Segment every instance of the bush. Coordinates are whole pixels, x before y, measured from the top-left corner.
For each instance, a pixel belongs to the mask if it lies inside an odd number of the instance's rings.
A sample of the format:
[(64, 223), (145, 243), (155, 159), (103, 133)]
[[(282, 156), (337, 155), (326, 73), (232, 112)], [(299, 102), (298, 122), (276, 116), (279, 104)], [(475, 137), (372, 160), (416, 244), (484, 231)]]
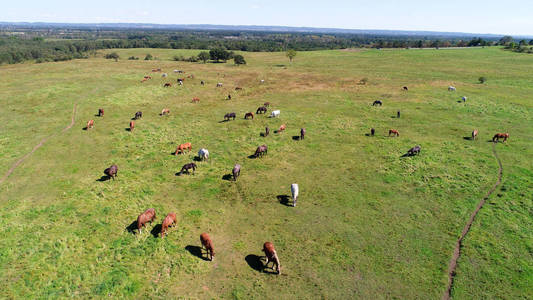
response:
[(130, 60), (139, 60), (139, 58), (134, 56), (131, 56), (127, 59)]
[(153, 60), (153, 56), (152, 55), (148, 53), (145, 57), (144, 60)]
[(210, 59), (210, 55), (209, 52), (205, 51), (203, 51), (198, 54), (198, 59), (204, 62), (205, 63)]
[(479, 80), (478, 78), (480, 84), (484, 84), (486, 81), (487, 80), (486, 77), (482, 76), (480, 78), (479, 76)]
[(230, 57), (230, 52), (229, 52), (224, 49), (218, 48), (219, 49), (214, 49), (209, 52), (211, 60), (218, 62), (222, 59), (225, 63)]
[(246, 64), (246, 62), (243, 56), (239, 54), (235, 55), (234, 56), (234, 63), (237, 65)]
[(121, 57), (119, 57), (118, 53), (114, 52), (107, 54), (105, 56), (106, 59), (114, 59), (115, 61), (119, 61), (117, 60)]

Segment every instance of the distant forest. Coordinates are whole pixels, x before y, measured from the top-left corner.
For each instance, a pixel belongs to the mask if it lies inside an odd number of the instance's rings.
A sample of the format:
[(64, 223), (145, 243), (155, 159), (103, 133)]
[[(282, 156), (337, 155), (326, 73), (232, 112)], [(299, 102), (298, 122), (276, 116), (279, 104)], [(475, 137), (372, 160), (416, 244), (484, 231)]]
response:
[(529, 45), (533, 45), (533, 41), (526, 41), (514, 42), (512, 37), (492, 38), (479, 38), (429, 35), (425, 36), (332, 33), (278, 32), (267, 31), (209, 30), (174, 30), (109, 28), (101, 29), (95, 28), (91, 29), (87, 28), (83, 29), (52, 27), (21, 27), (5, 26), (0, 28), (0, 64), (12, 64), (31, 60), (36, 62), (61, 61), (79, 58), (87, 58), (97, 50), (102, 49), (127, 48), (203, 49), (219, 49), (260, 52), (268, 52), (285, 51), (289, 49), (301, 51), (366, 47), (371, 48), (426, 48), (489, 46), (498, 45), (513, 46), (527, 53)]

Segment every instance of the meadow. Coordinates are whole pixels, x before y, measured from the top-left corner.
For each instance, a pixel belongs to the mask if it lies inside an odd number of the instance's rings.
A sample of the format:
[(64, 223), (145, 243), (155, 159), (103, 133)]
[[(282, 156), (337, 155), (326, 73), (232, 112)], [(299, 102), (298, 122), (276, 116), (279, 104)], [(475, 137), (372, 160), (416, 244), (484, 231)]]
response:
[[(294, 299), (440, 299), (447, 285), (447, 268), (457, 239), (476, 205), (498, 178), (498, 166), (489, 141), (496, 132), (509, 132), (510, 140), (494, 145), (503, 165), (503, 181), (477, 216), (462, 246), (452, 293), (454, 299), (533, 299), (533, 56), (509, 52), (493, 47), (476, 49), (327, 51), (300, 52), (291, 64), (283, 53), (243, 53), (248, 65), (174, 62), (172, 56), (198, 54), (195, 50), (140, 49), (114, 49), (122, 58), (117, 62), (103, 58), (108, 51), (102, 51), (94, 58), (64, 62), (0, 66), (0, 169), (0, 176), (44, 138), (52, 136), (0, 185), (0, 298), (67, 298)], [(281, 262), (282, 276), (261, 272), (258, 260), (264, 241), (274, 242)], [(156, 208), (157, 220), (139, 235), (128, 230), (141, 212), (150, 207)], [(210, 150), (210, 160), (199, 164), (194, 175), (176, 176), (182, 165), (192, 161), (200, 147)], [(213, 263), (196, 256), (201, 232), (210, 233), (216, 252)], [(254, 120), (243, 120), (244, 113), (255, 110), (267, 101), (282, 112), (278, 119), (257, 115)], [(176, 212), (179, 220), (164, 239), (157, 236), (157, 226), (170, 211)], [(290, 183), (300, 184), (298, 207), (281, 204), (279, 197), (290, 194)], [(117, 180), (98, 181), (111, 163), (119, 166)], [(192, 142), (193, 151), (183, 155), (171, 155), (178, 144)], [(177, 87), (175, 68), (196, 76)], [(260, 144), (268, 144), (269, 152), (264, 158), (248, 158)], [(237, 182), (225, 180), (236, 162), (243, 166)], [(286, 123), (287, 132), (262, 137), (265, 126), (275, 129)], [(144, 113), (132, 133), (125, 129), (138, 110)], [(401, 157), (415, 144), (423, 148), (419, 156)], [(304, 141), (293, 140), (303, 126), (308, 131)], [(236, 121), (221, 122), (228, 111), (237, 113)], [(401, 132), (398, 138), (385, 136), (391, 127)], [(74, 127), (62, 132), (71, 121), (74, 104), (76, 108)], [(478, 140), (467, 140), (474, 128), (479, 130)], [(95, 119), (94, 129), (82, 130), (88, 120)], [(153, 61), (141, 60), (148, 52), (158, 58)], [(95, 117), (99, 107), (106, 109), (104, 118)], [(149, 71), (161, 67), (170, 77)], [(375, 99), (382, 99), (383, 107), (370, 106)], [(158, 116), (163, 108), (170, 108), (170, 116)], [(151, 75), (153, 79), (140, 84), (144, 75)], [(458, 92), (447, 92), (448, 85), (456, 86)], [(365, 136), (373, 126), (377, 136)], [(162, 88), (165, 81), (174, 83), (171, 88)], [(485, 84), (477, 83), (480, 76), (488, 78)], [(142, 58), (136, 61), (125, 60), (132, 55)], [(191, 103), (192, 96), (201, 98), (200, 103)], [(363, 77), (369, 79), (366, 85), (358, 84)]]

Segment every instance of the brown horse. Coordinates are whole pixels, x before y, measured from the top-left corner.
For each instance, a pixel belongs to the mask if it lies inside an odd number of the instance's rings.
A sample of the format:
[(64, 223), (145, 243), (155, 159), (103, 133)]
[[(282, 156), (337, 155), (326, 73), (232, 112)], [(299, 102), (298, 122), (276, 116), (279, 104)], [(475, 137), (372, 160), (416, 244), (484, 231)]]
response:
[(242, 90), (244, 89), (241, 87), (235, 87), (235, 91)]
[(202, 233), (200, 236), (200, 240), (202, 245), (202, 249), (205, 248), (206, 250), (206, 254), (208, 258), (208, 259), (212, 261), (214, 257), (214, 251), (213, 244), (208, 234), (206, 233)]
[(474, 131), (473, 129), (472, 136), (472, 140), (475, 140), (478, 134), (478, 130), (476, 128)]
[(200, 101), (201, 100), (197, 97), (193, 97), (192, 99), (192, 103), (196, 103)]
[(394, 136), (399, 137), (399, 133), (398, 131), (394, 129), (390, 129), (389, 131), (389, 135), (388, 135), (390, 138), (391, 134)]
[(280, 133), (284, 131), (285, 131), (286, 127), (285, 123), (284, 125), (283, 123), (278, 130), (277, 132)]
[(499, 142), (499, 139), (501, 138), (505, 139), (502, 141), (505, 142), (509, 137), (509, 133), (496, 133), (493, 138), (492, 141), (495, 142)]
[(162, 116), (164, 115), (168, 115), (170, 112), (171, 111), (167, 108), (164, 108), (161, 113), (160, 115)]
[(134, 129), (135, 127), (135, 123), (132, 119), (132, 121), (130, 121), (130, 126), (129, 124), (130, 128), (129, 129), (131, 133)]
[(275, 267), (276, 272), (277, 270), (278, 275), (281, 274), (280, 269), (281, 269), (280, 262), (273, 244), (270, 242), (265, 242), (262, 250), (265, 254), (266, 258), (266, 262), (264, 266), (266, 268), (268, 268), (268, 263), (273, 262), (272, 270), (273, 269), (274, 271), (274, 265)]
[(269, 135), (270, 131), (269, 127), (266, 127), (265, 130), (265, 136), (264, 134), (265, 137)]
[(185, 149), (186, 150), (191, 151), (192, 149), (192, 145), (189, 141), (188, 143), (180, 144), (177, 148), (175, 153), (173, 154), (176, 155), (177, 155), (181, 153), (183, 154)]
[(244, 119), (248, 119), (248, 117), (251, 117), (252, 121), (254, 119), (254, 115), (253, 112), (249, 112), (245, 114)]
[(269, 107), (271, 103), (270, 102), (266, 102), (263, 104), (265, 107)]
[(161, 234), (161, 238), (164, 238), (165, 234), (169, 227), (176, 223), (176, 214), (171, 212), (165, 218), (162, 224)]
[(164, 87), (170, 87), (173, 85), (170, 83), (166, 83), (165, 82)]
[(267, 112), (267, 107), (263, 106), (261, 107), (260, 107), (256, 110), (256, 114), (265, 113)]
[(300, 139), (303, 140), (305, 138), (306, 130), (305, 128), (301, 128), (300, 133)]
[(268, 150), (268, 149), (266, 145), (263, 145), (259, 146), (256, 150), (256, 151), (254, 155), (256, 158), (261, 156), (261, 157), (266, 154), (267, 154)]
[(373, 136), (375, 135), (375, 130), (376, 129), (372, 128), (371, 129), (370, 135)]
[(89, 120), (87, 123), (86, 129), (88, 130), (92, 128), (93, 128), (94, 124), (94, 120)]
[(137, 227), (140, 234), (142, 229), (142, 228), (148, 221), (151, 224), (156, 217), (156, 213), (154, 208), (150, 208), (138, 216), (137, 221)]
[(144, 79), (148, 80), (153, 78), (150, 76), (144, 76)]
[(103, 108), (99, 108), (98, 112), (98, 116), (101, 117), (105, 116), (104, 115), (104, 109)]
[(118, 174), (118, 167), (117, 165), (113, 165), (108, 168), (105, 169), (104, 172), (105, 175), (113, 179), (113, 181)]

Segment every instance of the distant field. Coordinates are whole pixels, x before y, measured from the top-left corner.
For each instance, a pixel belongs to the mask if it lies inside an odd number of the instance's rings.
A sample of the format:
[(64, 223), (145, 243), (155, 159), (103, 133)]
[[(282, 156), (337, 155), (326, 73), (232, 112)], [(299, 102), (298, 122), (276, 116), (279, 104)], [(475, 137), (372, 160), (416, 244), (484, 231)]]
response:
[[(497, 179), (498, 168), (489, 140), (495, 132), (510, 132), (510, 141), (495, 146), (503, 164), (503, 182), (478, 215), (463, 244), (452, 294), (454, 299), (533, 299), (533, 57), (490, 48), (416, 51), (331, 51), (299, 52), (292, 65), (283, 53), (243, 53), (248, 65), (172, 62), (173, 55), (191, 56), (200, 50), (120, 49), (99, 52), (98, 57), (65, 62), (0, 66), (0, 105), (0, 176), (44, 138), (54, 135), (17, 168), (0, 188), (0, 298), (83, 298), (316, 299), (440, 299), (447, 284), (447, 267), (457, 240), (473, 209)], [(257, 261), (264, 241), (273, 241), (281, 261), (282, 276), (259, 272)], [(186, 249), (200, 245), (199, 234), (209, 231), (215, 246), (215, 261), (204, 261)], [(152, 206), (157, 212), (157, 220), (138, 236), (127, 231), (139, 213)], [(175, 176), (183, 164), (191, 162), (200, 148), (207, 148), (211, 154), (209, 162), (199, 162), (195, 175)], [(279, 119), (259, 115), (252, 121), (243, 120), (244, 113), (255, 110), (267, 100), (282, 113)], [(169, 211), (177, 212), (178, 223), (163, 240), (154, 229)], [(299, 183), (300, 195), (296, 209), (280, 203), (277, 196), (290, 194), (290, 183)], [(119, 175), (116, 181), (97, 181), (110, 164), (118, 164)], [(237, 162), (243, 166), (237, 183), (222, 179)], [(175, 68), (196, 76), (181, 87), (176, 86)], [(178, 143), (192, 142), (193, 152), (178, 156), (171, 155)], [(269, 154), (261, 159), (248, 158), (260, 144), (268, 144)], [(144, 112), (133, 133), (125, 130), (136, 111)], [(400, 157), (413, 145), (422, 145), (420, 156)], [(70, 123), (73, 105), (78, 104), (74, 128), (60, 133)], [(115, 51), (121, 55), (119, 62), (103, 59), (105, 53)], [(292, 140), (302, 126), (308, 130), (305, 141)], [(228, 111), (237, 113), (236, 121), (220, 122)], [(480, 132), (478, 141), (465, 140), (474, 128)], [(385, 137), (391, 127), (400, 131), (399, 138)], [(81, 130), (89, 119), (95, 119), (95, 129)], [(163, 107), (172, 110), (170, 116), (158, 116)], [(276, 135), (273, 131), (285, 123), (287, 131)], [(378, 98), (385, 103), (381, 108), (369, 105)], [(266, 125), (271, 128), (271, 136), (260, 137)], [(105, 109), (105, 118), (94, 117), (100, 107)], [(149, 71), (161, 67), (170, 77)], [(364, 136), (372, 127), (376, 129), (376, 137)], [(153, 75), (153, 80), (140, 84), (144, 75)], [(488, 78), (487, 84), (476, 83), (480, 75)], [(159, 60), (143, 61), (148, 52)], [(458, 88), (456, 93), (446, 91), (449, 84)], [(173, 88), (162, 88), (164, 82), (173, 82)], [(192, 104), (191, 97), (200, 97), (200, 103)], [(131, 55), (141, 57), (136, 61), (126, 60)], [(468, 96), (467, 103), (459, 103), (461, 96)], [(368, 85), (356, 84), (367, 77)], [(229, 92), (234, 99), (224, 100)]]

